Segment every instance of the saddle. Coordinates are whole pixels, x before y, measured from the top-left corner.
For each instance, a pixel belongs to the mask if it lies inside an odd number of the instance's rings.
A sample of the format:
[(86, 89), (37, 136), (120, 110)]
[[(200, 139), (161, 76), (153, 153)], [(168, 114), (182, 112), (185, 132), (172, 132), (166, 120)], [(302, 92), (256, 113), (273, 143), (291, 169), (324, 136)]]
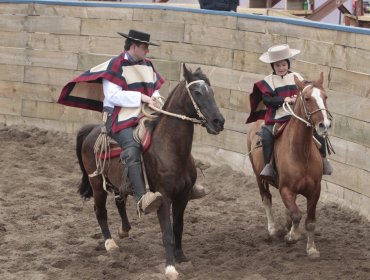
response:
[[(281, 136), (286, 126), (287, 122), (283, 123), (275, 123), (272, 129), (272, 131), (270, 131), (274, 137), (275, 140)], [(260, 127), (260, 130), (255, 134), (258, 135), (260, 137), (257, 142), (257, 146), (259, 146), (261, 145), (262, 131), (264, 124), (265, 126), (264, 122), (263, 122)]]
[[(151, 142), (151, 137), (153, 129), (153, 127), (149, 128), (148, 127), (147, 125), (151, 119), (147, 118), (148, 117), (144, 117), (142, 118), (141, 118), (133, 133), (133, 134), (135, 141), (141, 144), (143, 154), (150, 146)], [(107, 135), (106, 136), (108, 139), (109, 148), (102, 150), (99, 154), (99, 158), (103, 160), (106, 159), (114, 158), (120, 156), (122, 149), (116, 141)]]

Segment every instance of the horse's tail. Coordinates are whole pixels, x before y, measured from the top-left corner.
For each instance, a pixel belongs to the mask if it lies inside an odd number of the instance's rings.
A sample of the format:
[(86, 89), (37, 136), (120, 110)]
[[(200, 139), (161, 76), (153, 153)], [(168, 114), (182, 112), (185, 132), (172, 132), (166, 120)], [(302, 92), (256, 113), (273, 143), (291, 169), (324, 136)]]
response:
[(82, 146), (85, 139), (89, 133), (93, 130), (96, 125), (92, 124), (91, 124), (83, 126), (79, 131), (78, 130), (76, 141), (76, 153), (82, 174), (83, 175), (81, 181), (79, 185), (78, 192), (79, 192), (81, 197), (85, 199), (89, 199), (93, 194), (91, 184), (90, 184), (88, 175), (83, 164), (82, 157)]

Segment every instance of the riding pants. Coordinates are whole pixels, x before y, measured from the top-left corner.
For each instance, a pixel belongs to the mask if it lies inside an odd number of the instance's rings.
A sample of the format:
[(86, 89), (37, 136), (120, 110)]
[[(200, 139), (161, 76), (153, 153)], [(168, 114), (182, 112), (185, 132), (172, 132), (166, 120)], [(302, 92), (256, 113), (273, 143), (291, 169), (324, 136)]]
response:
[(261, 135), (261, 139), (264, 159), (265, 165), (269, 163), (270, 163), (271, 157), (273, 152), (274, 144), (274, 137), (272, 133), (273, 125), (263, 125), (262, 128)]
[(134, 196), (137, 201), (146, 193), (145, 185), (143, 177), (141, 158), (141, 145), (134, 140), (133, 135), (134, 127), (130, 127), (122, 130), (116, 133), (112, 133), (112, 115), (108, 113), (108, 117), (105, 126), (106, 124), (107, 133), (119, 144), (122, 149), (120, 156), (122, 163), (126, 165), (128, 169), (128, 177), (131, 182)]

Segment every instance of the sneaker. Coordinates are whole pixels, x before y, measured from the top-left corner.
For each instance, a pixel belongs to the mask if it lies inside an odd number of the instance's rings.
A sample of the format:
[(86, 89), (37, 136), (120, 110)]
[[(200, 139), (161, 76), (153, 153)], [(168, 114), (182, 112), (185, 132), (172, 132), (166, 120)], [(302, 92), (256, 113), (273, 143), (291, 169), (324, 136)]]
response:
[(260, 175), (262, 179), (273, 182), (275, 179), (275, 172), (273, 167), (272, 164), (268, 163), (268, 165), (267, 163), (261, 172)]
[(327, 158), (323, 158), (323, 175), (331, 175), (333, 171), (333, 169), (331, 165), (329, 160)]
[(163, 200), (161, 193), (157, 192), (153, 193), (154, 192), (146, 192), (141, 198), (138, 203), (138, 209), (145, 214), (147, 214), (158, 210), (162, 203), (162, 198)]
[(198, 199), (202, 198), (203, 197), (207, 194), (205, 189), (202, 185), (196, 184), (195, 184), (192, 189), (191, 191), (189, 200)]

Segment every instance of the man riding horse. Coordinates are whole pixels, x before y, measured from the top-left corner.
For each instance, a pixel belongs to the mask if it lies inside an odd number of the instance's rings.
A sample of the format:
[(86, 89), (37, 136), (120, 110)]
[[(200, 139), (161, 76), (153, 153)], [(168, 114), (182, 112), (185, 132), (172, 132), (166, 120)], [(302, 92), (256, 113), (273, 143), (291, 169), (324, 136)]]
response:
[[(117, 33), (126, 38), (124, 50), (121, 54), (102, 64), (95, 67), (79, 76), (67, 84), (63, 89), (58, 102), (65, 105), (100, 111), (104, 111), (106, 131), (119, 145), (122, 149), (120, 156), (122, 162), (128, 169), (128, 177), (131, 182), (133, 193), (138, 205), (138, 210), (146, 214), (157, 210), (162, 203), (162, 195), (158, 192), (146, 192), (141, 161), (141, 145), (133, 139), (133, 131), (139, 120), (141, 104), (146, 103), (155, 107), (159, 108), (161, 104), (158, 100), (159, 92), (164, 80), (154, 68), (151, 61), (145, 57), (149, 51), (149, 45), (158, 46), (150, 41), (150, 34), (134, 30), (129, 30), (129, 34)], [(194, 184), (190, 199), (202, 198), (205, 194), (204, 187)]]

